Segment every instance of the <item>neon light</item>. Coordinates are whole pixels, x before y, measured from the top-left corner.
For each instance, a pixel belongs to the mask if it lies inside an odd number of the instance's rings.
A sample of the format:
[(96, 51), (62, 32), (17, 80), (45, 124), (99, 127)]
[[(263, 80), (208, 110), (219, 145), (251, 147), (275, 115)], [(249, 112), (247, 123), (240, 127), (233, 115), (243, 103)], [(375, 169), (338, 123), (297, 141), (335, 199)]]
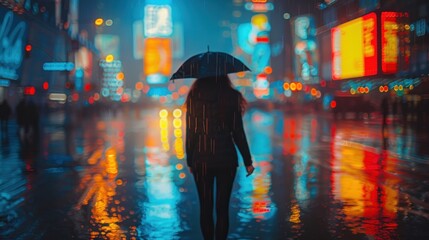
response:
[(63, 93), (51, 93), (48, 95), (48, 99), (54, 101), (61, 101), (65, 102), (67, 98), (67, 95)]
[(2, 21), (0, 21), (0, 78), (4, 78), (12, 80), (17, 80), (19, 77), (17, 73), (18, 70), (21, 66), (23, 58), (23, 42), (24, 34), (26, 30), (26, 26), (25, 22), (18, 22), (13, 28), (13, 13), (9, 11), (5, 15)]
[(251, 3), (249, 2), (245, 4), (245, 9), (250, 11), (259, 12), (265, 12), (274, 10), (274, 5), (271, 3)]
[(97, 26), (101, 26), (104, 22), (105, 21), (101, 18), (97, 18), (94, 22), (95, 25)]
[(27, 86), (29, 87), (25, 87), (24, 90), (24, 95), (31, 95), (29, 96), (35, 95), (36, 91), (35, 87), (33, 86)]
[(70, 71), (74, 69), (74, 63), (70, 62), (47, 62), (43, 64), (43, 70), (48, 71)]
[(118, 60), (114, 60), (111, 62), (106, 62), (105, 60), (101, 60), (100, 62), (100, 66), (103, 70), (102, 89), (101, 93), (105, 97), (109, 97), (113, 100), (118, 102), (121, 98), (121, 97), (117, 92), (118, 88), (122, 87), (124, 83), (116, 78), (119, 72), (121, 72), (122, 66), (122, 62)]
[(264, 36), (262, 37), (256, 37), (256, 42), (259, 43), (269, 43), (269, 37)]
[(375, 13), (371, 13), (335, 27), (331, 30), (332, 58), (332, 76), (333, 80), (337, 80), (368, 76), (376, 75), (378, 73), (377, 68), (377, 32), (376, 27), (377, 18)]
[(398, 51), (398, 35), (397, 37), (398, 29), (398, 25), (397, 21), (396, 16), (393, 12), (382, 12), (381, 15), (382, 39), (382, 69), (384, 73), (394, 73), (397, 71)]
[(398, 66), (399, 59), (400, 55), (402, 59), (402, 68), (408, 68), (409, 58), (410, 57), (409, 50), (409, 44), (407, 44), (405, 39), (408, 38), (409, 32), (408, 30), (402, 30), (407, 26), (401, 27), (403, 21), (397, 18), (407, 18), (408, 14), (407, 13), (393, 12), (381, 12), (381, 42), (382, 52), (381, 61), (382, 69), (383, 73), (390, 74), (396, 73), (398, 70)]
[(310, 15), (306, 16), (300, 16), (296, 18), (293, 22), (293, 39), (295, 58), (295, 73), (299, 80), (303, 80), (308, 83), (312, 82), (316, 82), (319, 80), (318, 59), (318, 48), (316, 38), (316, 29), (314, 17)]
[(172, 63), (172, 43), (171, 39), (167, 38), (148, 38), (145, 40), (144, 65), (144, 72), (146, 75), (157, 74), (161, 74), (168, 77), (171, 73)]
[(164, 76), (160, 74), (152, 74), (147, 76), (146, 81), (149, 84), (163, 84), (168, 82), (168, 77)]
[(10, 81), (8, 80), (0, 79), (0, 86), (2, 87), (6, 87), (10, 86)]

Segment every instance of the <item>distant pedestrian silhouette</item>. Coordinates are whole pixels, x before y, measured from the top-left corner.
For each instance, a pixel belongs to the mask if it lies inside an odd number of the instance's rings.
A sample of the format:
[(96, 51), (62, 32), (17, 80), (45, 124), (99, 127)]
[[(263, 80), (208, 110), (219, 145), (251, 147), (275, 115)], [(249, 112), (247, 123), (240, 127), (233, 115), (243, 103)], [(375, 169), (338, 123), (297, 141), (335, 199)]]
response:
[(8, 133), (8, 120), (12, 113), (12, 110), (7, 100), (8, 99), (4, 99), (0, 105), (0, 117), (1, 133), (5, 135), (4, 136)]
[(29, 101), (27, 105), (26, 113), (28, 117), (27, 122), (31, 131), (31, 137), (33, 141), (39, 136), (39, 108), (33, 101)]
[(395, 122), (396, 120), (396, 119), (398, 112), (398, 101), (396, 97), (395, 97), (392, 103), (392, 117), (393, 115)]
[(22, 135), (26, 135), (28, 131), (28, 129), (26, 123), (27, 121), (26, 116), (26, 106), (27, 104), (25, 99), (23, 97), (18, 103), (16, 107), (16, 116), (18, 127), (18, 134), (20, 137), (20, 139)]
[(27, 101), (23, 98), (18, 104), (16, 108), (17, 122), (19, 127), (18, 129), (18, 133), (22, 141), (35, 141), (39, 134), (39, 110), (36, 104), (32, 101)]
[(409, 109), (409, 104), (407, 98), (403, 96), (402, 99), (401, 104), (402, 118), (403, 124), (407, 125)]
[[(241, 93), (234, 89), (228, 75), (215, 77), (199, 78), (193, 84), (186, 100), (186, 144), (187, 164), (194, 177), (199, 196), (200, 210), (200, 226), (204, 239), (227, 239), (229, 227), (229, 202), (238, 164), (238, 159), (235, 144), (243, 157), (244, 164), (248, 175), (252, 174), (254, 170), (246, 136), (243, 127), (242, 116), (246, 102)], [(214, 191), (216, 191), (216, 224), (213, 217), (214, 204)]]
[(388, 99), (387, 97), (383, 97), (381, 104), (382, 120), (382, 124), (383, 126), (387, 125), (387, 119), (389, 112), (389, 106)]

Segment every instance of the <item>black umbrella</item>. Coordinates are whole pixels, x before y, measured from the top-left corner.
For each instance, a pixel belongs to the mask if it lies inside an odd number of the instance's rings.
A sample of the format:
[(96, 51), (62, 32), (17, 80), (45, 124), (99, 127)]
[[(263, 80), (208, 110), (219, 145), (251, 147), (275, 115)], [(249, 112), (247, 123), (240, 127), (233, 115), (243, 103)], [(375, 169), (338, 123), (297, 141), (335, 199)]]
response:
[(172, 76), (170, 80), (186, 78), (198, 78), (211, 77), (229, 74), (229, 73), (233, 73), (245, 71), (250, 71), (250, 69), (242, 62), (228, 53), (220, 52), (213, 52), (207, 51), (207, 52), (198, 54), (191, 57), (184, 62), (180, 67)]

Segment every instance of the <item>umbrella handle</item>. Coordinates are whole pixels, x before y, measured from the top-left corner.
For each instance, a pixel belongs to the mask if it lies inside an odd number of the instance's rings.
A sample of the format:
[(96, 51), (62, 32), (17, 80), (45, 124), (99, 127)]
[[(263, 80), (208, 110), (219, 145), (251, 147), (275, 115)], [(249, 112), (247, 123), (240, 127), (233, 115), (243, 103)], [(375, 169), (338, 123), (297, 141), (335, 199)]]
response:
[(209, 52), (209, 45), (207, 45), (207, 52)]

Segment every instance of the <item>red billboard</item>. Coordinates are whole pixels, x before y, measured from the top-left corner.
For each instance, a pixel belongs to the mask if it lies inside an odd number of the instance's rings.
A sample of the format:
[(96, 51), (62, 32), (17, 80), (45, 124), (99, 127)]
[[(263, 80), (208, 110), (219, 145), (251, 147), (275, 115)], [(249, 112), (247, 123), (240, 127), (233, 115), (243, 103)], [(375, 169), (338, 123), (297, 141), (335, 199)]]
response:
[(396, 73), (400, 70), (404, 70), (408, 69), (410, 54), (410, 48), (408, 43), (409, 41), (409, 28), (406, 22), (408, 17), (408, 13), (392, 12), (382, 12), (380, 20), (381, 24), (381, 62), (382, 72), (385, 74), (391, 74)]

